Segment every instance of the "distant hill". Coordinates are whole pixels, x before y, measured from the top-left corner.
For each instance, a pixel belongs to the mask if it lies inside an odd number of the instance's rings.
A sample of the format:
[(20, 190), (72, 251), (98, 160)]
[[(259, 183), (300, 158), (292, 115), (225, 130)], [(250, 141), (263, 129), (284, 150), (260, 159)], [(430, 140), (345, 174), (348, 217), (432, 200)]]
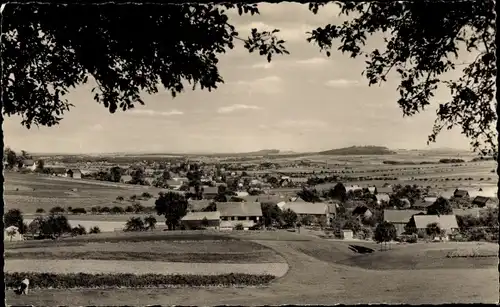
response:
[(349, 147), (329, 150), (320, 152), (317, 154), (324, 155), (389, 155), (396, 154), (396, 152), (390, 150), (386, 147), (378, 146), (353, 146)]

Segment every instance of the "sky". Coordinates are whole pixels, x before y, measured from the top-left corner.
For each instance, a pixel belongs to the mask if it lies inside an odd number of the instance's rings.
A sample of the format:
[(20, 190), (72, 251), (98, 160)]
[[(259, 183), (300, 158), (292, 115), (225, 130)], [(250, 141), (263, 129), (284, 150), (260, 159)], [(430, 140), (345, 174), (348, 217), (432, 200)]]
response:
[[(446, 148), (470, 149), (468, 140), (460, 134), (459, 128), (442, 132), (435, 145), (427, 146), (427, 137), (432, 130), (437, 104), (449, 98), (447, 90), (439, 91), (434, 102), (427, 110), (411, 117), (404, 117), (397, 103), (398, 95), (396, 89), (399, 79), (392, 77), (381, 86), (368, 87), (368, 81), (360, 74), (365, 67), (364, 58), (352, 59), (334, 50), (330, 59), (315, 46), (306, 41), (308, 31), (324, 25), (343, 21), (346, 17), (338, 17), (338, 8), (333, 4), (323, 8), (315, 16), (304, 4), (283, 2), (278, 4), (263, 3), (259, 5), (260, 15), (238, 16), (236, 12), (229, 12), (230, 21), (242, 36), (247, 36), (251, 28), (262, 30), (280, 28), (279, 36), (286, 41), (285, 45), (291, 55), (277, 56), (270, 62), (257, 54), (250, 54), (241, 45), (220, 56), (219, 69), (225, 83), (213, 92), (189, 89), (174, 98), (166, 91), (160, 90), (159, 94), (143, 96), (144, 106), (138, 105), (134, 110), (112, 114), (103, 106), (94, 101), (90, 83), (80, 86), (67, 95), (69, 102), (75, 105), (66, 115), (58, 126), (27, 129), (21, 125), (19, 117), (6, 118), (4, 124), (5, 144), (16, 150), (40, 153), (163, 152), (167, 153), (216, 152), (245, 152), (266, 149), (275, 149), (308, 152), (358, 145), (373, 145), (386, 146), (392, 149), (413, 149)], [(368, 40), (367, 48), (383, 48), (382, 37), (378, 36)], [(463, 60), (466, 61), (474, 55), (463, 53)], [(459, 71), (448, 74), (452, 79), (460, 75)]]

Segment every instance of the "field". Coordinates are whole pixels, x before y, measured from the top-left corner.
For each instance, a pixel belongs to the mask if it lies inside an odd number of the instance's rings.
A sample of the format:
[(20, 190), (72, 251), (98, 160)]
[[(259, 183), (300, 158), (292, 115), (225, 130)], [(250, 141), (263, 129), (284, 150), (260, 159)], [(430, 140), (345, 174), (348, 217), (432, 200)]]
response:
[[(214, 244), (214, 234), (206, 234), (210, 240), (202, 240), (205, 234), (176, 235), (168, 234), (140, 234), (142, 240), (137, 237), (133, 238), (134, 242), (124, 242), (126, 235), (99, 234), (90, 239), (83, 237), (69, 240), (68, 243), (79, 243), (79, 246), (65, 246), (63, 241), (54, 243), (54, 247), (22, 247), (19, 243), (15, 249), (6, 245), (6, 269), (13, 253), (28, 252), (46, 253), (43, 258), (68, 257), (63, 253), (88, 251), (90, 256), (101, 251), (111, 252), (121, 250), (124, 254), (132, 251), (170, 254), (211, 253), (239, 254), (264, 253), (270, 255), (271, 249), (285, 259), (289, 267), (287, 274), (272, 282), (268, 286), (255, 288), (242, 287), (172, 288), (151, 289), (145, 288), (123, 289), (55, 289), (33, 290), (29, 296), (15, 296), (11, 291), (7, 291), (7, 301), (11, 304), (76, 305), (116, 305), (118, 296), (121, 304), (132, 305), (158, 304), (165, 305), (218, 305), (222, 304), (239, 305), (286, 304), (381, 303), (408, 303), (412, 304), (467, 302), (498, 303), (498, 274), (496, 258), (492, 257), (498, 245), (483, 243), (426, 243), (410, 245), (392, 245), (390, 250), (380, 251), (379, 246), (368, 242), (358, 244), (376, 249), (373, 254), (361, 255), (349, 251), (347, 242), (324, 240), (305, 235), (278, 231), (274, 232), (239, 233), (220, 236), (224, 241)], [(465, 251), (473, 249), (491, 257), (467, 258), (467, 264), (448, 257), (453, 251)], [(110, 241), (115, 242), (111, 244), (98, 243)], [(487, 264), (484, 259), (489, 259)]]
[[(144, 191), (156, 196), (160, 189), (150, 187), (111, 183), (88, 180), (78, 180), (40, 176), (33, 174), (23, 174), (12, 172), (6, 172), (5, 177), (4, 200), (6, 209), (15, 208), (19, 209), (26, 214), (34, 214), (39, 207), (47, 211), (56, 206), (60, 206), (64, 208), (73, 207), (73, 208), (80, 207), (89, 210), (94, 206), (106, 206), (110, 207), (117, 206), (123, 207), (132, 204), (126, 201), (120, 202), (115, 200), (119, 195), (126, 199), (133, 195), (141, 195)], [(152, 201), (146, 201), (144, 205), (152, 205)]]

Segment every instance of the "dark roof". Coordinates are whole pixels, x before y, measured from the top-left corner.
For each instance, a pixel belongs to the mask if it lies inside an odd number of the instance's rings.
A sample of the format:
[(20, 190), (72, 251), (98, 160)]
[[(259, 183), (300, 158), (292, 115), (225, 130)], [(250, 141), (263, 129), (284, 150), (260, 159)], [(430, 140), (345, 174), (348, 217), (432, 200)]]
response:
[(206, 186), (208, 187), (203, 187), (203, 193), (206, 194), (218, 194), (218, 187), (210, 187)]
[(365, 206), (358, 206), (353, 210), (352, 214), (355, 215), (362, 215), (366, 213), (368, 210), (369, 212), (369, 208)]
[(490, 199), (489, 197), (481, 196), (477, 196), (477, 198), (476, 196), (472, 202), (473, 204), (477, 204), (486, 205), (486, 204)]
[(34, 160), (28, 159), (27, 159), (22, 162), (23, 164), (29, 166), (27, 165), (32, 165), (34, 164)]
[(422, 200), (416, 200), (412, 206), (412, 207), (417, 208), (426, 208), (432, 205), (433, 203), (433, 202)]
[(454, 192), (454, 196), (457, 197), (463, 197), (467, 195), (468, 195), (468, 191), (467, 190), (463, 190), (457, 189)]

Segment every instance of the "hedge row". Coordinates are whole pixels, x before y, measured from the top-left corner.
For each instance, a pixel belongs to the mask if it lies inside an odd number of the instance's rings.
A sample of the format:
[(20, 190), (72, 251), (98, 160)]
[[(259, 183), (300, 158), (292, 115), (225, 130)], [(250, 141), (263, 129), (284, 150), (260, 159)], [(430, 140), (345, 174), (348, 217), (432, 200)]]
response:
[(79, 288), (92, 288), (125, 287), (135, 288), (146, 287), (157, 287), (170, 285), (185, 286), (229, 286), (238, 285), (255, 286), (265, 284), (271, 282), (275, 277), (271, 275), (229, 274), (219, 275), (170, 275), (148, 274), (143, 275), (125, 274), (94, 274), (78, 273), (64, 274), (42, 273), (28, 272), (26, 273), (5, 273), (5, 284), (7, 289), (17, 288), (21, 280), (25, 278), (29, 279), (31, 288), (45, 289), (50, 288), (58, 289)]

